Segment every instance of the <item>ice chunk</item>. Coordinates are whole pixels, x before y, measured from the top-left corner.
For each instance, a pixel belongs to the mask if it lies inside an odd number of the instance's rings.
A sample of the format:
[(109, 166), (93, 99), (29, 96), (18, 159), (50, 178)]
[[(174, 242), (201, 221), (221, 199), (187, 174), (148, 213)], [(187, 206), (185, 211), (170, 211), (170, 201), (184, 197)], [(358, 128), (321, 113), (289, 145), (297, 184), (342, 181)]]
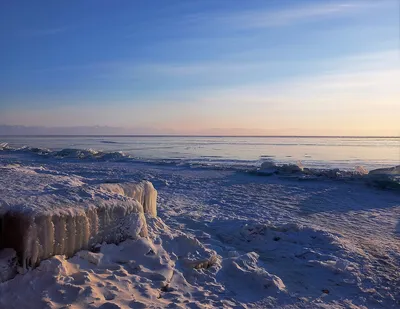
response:
[(96, 199), (91, 205), (75, 205), (67, 207), (54, 213), (48, 212), (43, 213), (37, 212), (26, 213), (15, 211), (8, 211), (2, 218), (2, 226), (1, 243), (3, 247), (13, 247), (17, 252), (21, 263), (24, 268), (37, 265), (42, 260), (55, 255), (61, 255), (72, 256), (77, 250), (90, 248), (96, 244), (104, 242), (111, 243), (117, 243), (127, 238), (136, 238), (140, 236), (147, 236), (147, 229), (146, 222), (141, 205), (134, 200), (124, 201), (104, 201)]
[(372, 170), (369, 173), (369, 175), (400, 175), (400, 165), (389, 168), (383, 168)]
[(125, 196), (131, 197), (135, 199), (143, 205), (144, 213), (151, 215), (152, 217), (156, 217), (157, 215), (156, 203), (157, 199), (157, 192), (150, 181), (143, 181), (139, 183), (128, 183), (108, 184), (104, 184), (100, 185), (100, 188), (105, 191), (119, 194)]
[(389, 168), (384, 168), (372, 170), (368, 173), (367, 178), (367, 183), (371, 184), (372, 185), (383, 189), (387, 188), (396, 189), (400, 189), (400, 165), (397, 166)]
[(157, 193), (151, 183), (147, 182), (141, 183), (137, 186), (127, 184), (124, 188), (129, 193), (125, 195), (112, 194), (84, 184), (78, 177), (61, 175), (51, 170), (13, 166), (1, 167), (0, 176), (0, 248), (13, 248), (16, 252), (20, 263), (24, 269), (37, 265), (42, 260), (55, 255), (73, 256), (80, 249), (89, 249), (99, 243), (118, 243), (128, 238), (138, 238), (147, 235), (147, 227), (143, 204), (152, 216), (156, 216), (156, 199)]
[(302, 164), (301, 163), (295, 164), (287, 164), (277, 165), (272, 161), (269, 160), (262, 163), (258, 171), (258, 173), (262, 175), (283, 174), (290, 174), (302, 172), (304, 168)]
[(277, 172), (278, 168), (276, 164), (272, 161), (266, 161), (262, 163), (258, 171), (260, 174), (271, 175)]

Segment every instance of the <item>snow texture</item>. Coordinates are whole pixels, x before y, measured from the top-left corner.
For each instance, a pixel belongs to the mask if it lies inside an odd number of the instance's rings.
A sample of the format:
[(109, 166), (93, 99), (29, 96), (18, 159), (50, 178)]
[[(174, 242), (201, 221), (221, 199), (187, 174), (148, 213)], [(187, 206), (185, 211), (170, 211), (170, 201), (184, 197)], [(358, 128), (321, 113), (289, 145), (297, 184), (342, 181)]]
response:
[[(41, 261), (39, 266), (0, 284), (0, 309), (25, 308), (77, 309), (90, 308), (308, 308), (398, 308), (400, 304), (400, 281), (398, 273), (400, 266), (400, 192), (377, 186), (366, 186), (364, 181), (349, 181), (343, 171), (328, 170), (311, 172), (304, 168), (300, 171), (289, 165), (284, 172), (278, 167), (263, 165), (276, 171), (267, 177), (255, 177), (261, 174), (219, 169), (189, 168), (185, 166), (157, 165), (129, 162), (97, 162), (72, 159), (34, 158), (19, 154), (8, 154), (0, 160), (7, 174), (0, 184), (2, 209), (25, 208), (12, 203), (20, 195), (26, 197), (36, 190), (52, 192), (59, 199), (92, 201), (97, 197), (106, 204), (132, 201), (124, 184), (135, 183), (143, 179), (151, 181), (158, 190), (157, 218), (149, 211), (144, 215), (147, 225), (147, 237), (127, 239), (118, 244), (106, 243), (78, 251), (70, 258), (60, 255)], [(395, 169), (376, 172), (385, 177), (399, 177)], [(34, 207), (37, 197), (31, 196), (32, 211), (40, 210), (42, 206)], [(44, 205), (49, 211), (58, 212), (61, 207)], [(360, 178), (374, 179), (373, 172)], [(13, 261), (12, 255), (2, 261)], [(366, 174), (360, 168), (358, 174)]]
[(3, 282), (12, 278), (16, 275), (17, 271), (17, 258), (15, 250), (14, 250), (10, 248), (5, 248), (7, 249), (0, 250), (0, 282)]

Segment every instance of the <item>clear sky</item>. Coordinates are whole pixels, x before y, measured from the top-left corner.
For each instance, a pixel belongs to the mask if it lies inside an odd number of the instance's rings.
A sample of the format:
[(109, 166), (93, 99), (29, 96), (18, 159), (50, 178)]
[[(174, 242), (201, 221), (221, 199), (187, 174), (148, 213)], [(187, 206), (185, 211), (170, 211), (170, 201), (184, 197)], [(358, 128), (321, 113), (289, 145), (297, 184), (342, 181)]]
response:
[(0, 125), (71, 126), (102, 125), (131, 128), (147, 128), (148, 133), (216, 134), (347, 135), (400, 135), (400, 97), (399, 0), (350, 1), (298, 0), (226, 1), (222, 0), (164, 1), (77, 1), (16, 1), (1, 1), (0, 11)]

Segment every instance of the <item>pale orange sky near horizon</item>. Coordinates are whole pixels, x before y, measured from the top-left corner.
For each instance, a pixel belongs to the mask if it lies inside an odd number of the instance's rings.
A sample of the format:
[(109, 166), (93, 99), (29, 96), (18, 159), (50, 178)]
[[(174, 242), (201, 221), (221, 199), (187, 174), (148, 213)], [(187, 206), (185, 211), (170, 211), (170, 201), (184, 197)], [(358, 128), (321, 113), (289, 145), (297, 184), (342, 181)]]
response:
[[(128, 102), (120, 102), (118, 107), (108, 106), (97, 110), (91, 106), (73, 107), (64, 106), (46, 110), (40, 109), (23, 112), (9, 113), (5, 124), (12, 124), (18, 120), (26, 125), (68, 126), (93, 125), (104, 125), (129, 128), (142, 127), (149, 128), (149, 134), (161, 132), (183, 134), (210, 134), (255, 135), (339, 135), (396, 136), (400, 135), (400, 87), (397, 87), (400, 76), (400, 69), (387, 69), (385, 70), (365, 70), (358, 72), (346, 72), (334, 75), (318, 76), (306, 79), (296, 79), (289, 82), (219, 90), (199, 98), (193, 98), (191, 104), (186, 104), (185, 100), (180, 101), (156, 103), (157, 111), (153, 112), (144, 104), (132, 108)], [(380, 61), (382, 57), (393, 56), (394, 50), (389, 54), (377, 54), (375, 61)], [(190, 92), (187, 99), (191, 99)]]

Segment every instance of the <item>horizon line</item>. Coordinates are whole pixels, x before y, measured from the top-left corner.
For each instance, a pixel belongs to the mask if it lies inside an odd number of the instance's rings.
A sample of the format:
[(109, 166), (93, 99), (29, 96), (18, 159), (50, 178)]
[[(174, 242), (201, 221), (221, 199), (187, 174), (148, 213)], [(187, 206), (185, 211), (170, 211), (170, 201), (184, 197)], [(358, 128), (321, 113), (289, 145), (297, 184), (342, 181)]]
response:
[(239, 137), (280, 138), (400, 138), (400, 135), (395, 136), (375, 135), (377, 136), (371, 135), (311, 135), (211, 135), (173, 134), (0, 134), (0, 137)]

